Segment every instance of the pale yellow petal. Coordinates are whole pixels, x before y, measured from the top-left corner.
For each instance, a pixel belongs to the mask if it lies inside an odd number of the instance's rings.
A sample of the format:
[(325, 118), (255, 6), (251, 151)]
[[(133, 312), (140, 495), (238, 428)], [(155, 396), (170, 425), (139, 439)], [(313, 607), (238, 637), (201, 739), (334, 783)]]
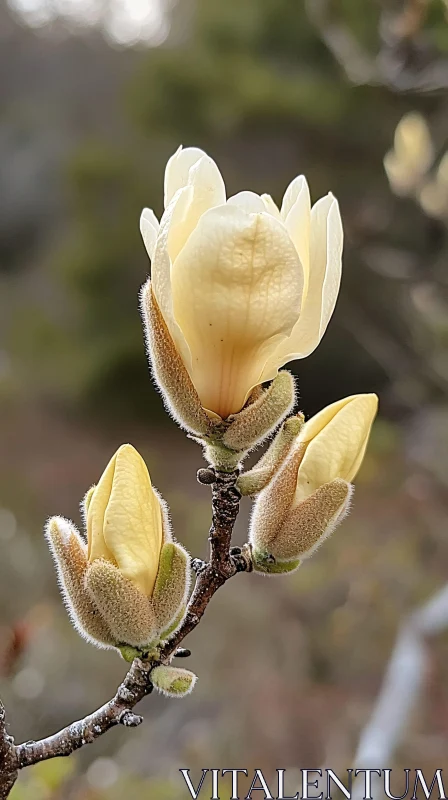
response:
[(140, 229), (143, 240), (150, 259), (152, 260), (153, 258), (159, 227), (159, 223), (152, 209), (145, 208), (142, 213), (140, 219)]
[(249, 213), (265, 212), (266, 208), (265, 204), (259, 195), (251, 191), (242, 191), (232, 196), (227, 201), (228, 204), (238, 207)]
[(345, 406), (353, 401), (359, 395), (352, 395), (339, 400), (327, 406), (308, 420), (301, 430), (299, 440), (302, 443), (308, 443), (318, 435)]
[(187, 367), (191, 364), (191, 359), (188, 346), (174, 317), (171, 286), (171, 262), (168, 249), (175, 247), (175, 240), (184, 223), (185, 218), (193, 193), (192, 187), (187, 186), (176, 193), (162, 217), (159, 231), (153, 255), (151, 273), (152, 288), (159, 308), (178, 351)]
[(311, 205), (309, 188), (305, 179), (302, 180), (300, 190), (294, 203), (287, 214), (284, 224), (290, 235), (297, 249), (304, 273), (304, 288), (302, 305), (304, 304), (308, 292), (310, 264), (310, 240), (311, 218)]
[(394, 147), (384, 157), (384, 167), (391, 187), (397, 195), (404, 196), (411, 194), (417, 189), (430, 168), (434, 158), (434, 149), (429, 128), (423, 116), (417, 112), (410, 112), (402, 118), (397, 126), (394, 137)]
[(114, 454), (108, 464), (95, 488), (91, 497), (87, 513), (88, 558), (89, 562), (101, 558), (114, 562), (114, 558), (107, 546), (104, 537), (104, 519), (108, 503), (110, 499), (115, 471), (116, 459), (117, 454)]
[(257, 384), (266, 360), (282, 339), (288, 336), (297, 318), (297, 310), (300, 306), (303, 279), (301, 265), (295, 248), (283, 225), (269, 214), (247, 214), (237, 207), (227, 205), (211, 210), (204, 215), (172, 267), (173, 308), (175, 316), (189, 345), (192, 356), (191, 377), (204, 406), (223, 417), (240, 410), (250, 389)]
[(399, 160), (408, 164), (409, 168), (413, 168), (421, 172), (427, 171), (433, 159), (434, 151), (430, 132), (425, 119), (419, 112), (410, 112), (403, 117), (397, 126), (394, 137), (394, 141), (395, 151)]
[(268, 380), (275, 376), (277, 369), (290, 361), (308, 356), (318, 345), (325, 331), (334, 309), (338, 295), (341, 277), (342, 263), (343, 233), (338, 203), (331, 193), (314, 204), (311, 213), (310, 249), (310, 262), (308, 291), (303, 303), (299, 318), (289, 338), (278, 346), (277, 350), (267, 363), (263, 375), (263, 380)]
[[(325, 212), (321, 214), (317, 213), (311, 215), (310, 269), (310, 275), (319, 257), (326, 263), (322, 294), (322, 305), (319, 338), (315, 346), (319, 343), (325, 332), (334, 310), (338, 296), (340, 287), (342, 270), (343, 232), (342, 222), (338, 202), (330, 192), (329, 196), (329, 209), (325, 220)], [(322, 247), (322, 243), (325, 239), (326, 233), (326, 248)], [(313, 208), (317, 208), (317, 202)]]
[(105, 541), (123, 575), (130, 580), (146, 595), (150, 597), (156, 580), (163, 537), (160, 502), (152, 487), (149, 474), (145, 462), (136, 450), (130, 445), (124, 445), (117, 451), (112, 491), (105, 515), (104, 528)]
[(265, 210), (273, 216), (279, 219), (281, 218), (279, 209), (277, 205), (273, 199), (270, 194), (262, 194), (261, 198), (265, 206)]
[(191, 190), (189, 202), (181, 225), (172, 226), (172, 232), (168, 244), (168, 250), (172, 263), (174, 261), (191, 234), (196, 227), (202, 215), (211, 208), (224, 204), (226, 200), (225, 186), (220, 172), (215, 162), (205, 154), (190, 168), (187, 185)]
[(399, 196), (406, 196), (414, 192), (421, 178), (420, 174), (416, 174), (414, 169), (410, 169), (408, 163), (399, 159), (395, 151), (391, 149), (385, 156), (383, 162), (384, 168), (390, 185), (393, 191)]
[(285, 192), (283, 199), (280, 213), (283, 220), (285, 221), (291, 209), (304, 188), (308, 189), (308, 185), (304, 175), (299, 175), (291, 181)]
[(164, 196), (165, 208), (167, 208), (177, 191), (187, 185), (190, 169), (205, 153), (200, 149), (195, 147), (187, 148), (180, 146), (168, 161), (165, 169), (164, 190)]
[(298, 471), (297, 488), (294, 500), (295, 505), (323, 485), (337, 478), (352, 482), (363, 460), (372, 424), (377, 412), (378, 398), (373, 393), (346, 398), (330, 406), (306, 424), (299, 438), (299, 444), (309, 441)]

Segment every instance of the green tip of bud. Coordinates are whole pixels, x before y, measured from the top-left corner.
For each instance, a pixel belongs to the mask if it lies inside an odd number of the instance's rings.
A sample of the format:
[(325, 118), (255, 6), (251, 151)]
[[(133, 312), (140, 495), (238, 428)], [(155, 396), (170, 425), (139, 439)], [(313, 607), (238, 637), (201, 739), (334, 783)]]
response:
[(171, 697), (183, 697), (190, 693), (193, 689), (197, 680), (197, 676), (193, 673), (185, 669), (162, 665), (154, 668), (150, 675), (151, 680), (155, 688), (162, 693)]
[(299, 567), (301, 563), (300, 559), (296, 559), (285, 561), (281, 561), (277, 560), (272, 556), (268, 554), (259, 552), (254, 552), (252, 553), (254, 571), (268, 575), (277, 575), (286, 574), (294, 571)]
[(186, 602), (190, 584), (190, 556), (182, 546), (174, 542), (170, 542), (163, 545), (160, 556), (158, 575), (151, 600), (151, 604), (156, 617), (160, 638), (166, 639), (175, 632), (181, 623), (185, 614)]
[(141, 652), (136, 648), (126, 645), (122, 645), (117, 648), (119, 651), (122, 657), (126, 662), (131, 663), (133, 662), (135, 658), (141, 658)]

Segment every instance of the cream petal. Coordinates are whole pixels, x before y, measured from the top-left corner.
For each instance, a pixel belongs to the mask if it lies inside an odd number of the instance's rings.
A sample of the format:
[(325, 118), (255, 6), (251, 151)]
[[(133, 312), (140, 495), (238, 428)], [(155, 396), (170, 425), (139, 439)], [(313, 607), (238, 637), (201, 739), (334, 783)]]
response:
[(279, 367), (292, 360), (308, 356), (318, 345), (325, 331), (335, 306), (341, 280), (343, 232), (338, 203), (331, 193), (314, 204), (311, 213), (310, 252), (310, 265), (308, 291), (303, 303), (299, 319), (287, 341), (282, 342), (267, 364), (263, 373), (263, 380), (273, 379)]
[(154, 253), (159, 227), (159, 222), (152, 209), (146, 208), (142, 211), (140, 219), (140, 231), (147, 251), (150, 259), (152, 260)]
[(283, 225), (268, 214), (247, 214), (238, 207), (224, 206), (207, 211), (172, 267), (172, 285), (174, 314), (190, 347), (192, 362), (190, 374), (204, 407), (224, 417), (241, 409), (251, 388), (258, 383), (265, 362), (281, 340), (288, 336), (297, 318), (297, 310), (300, 306), (303, 280), (302, 270), (296, 250)]
[(304, 272), (304, 289), (303, 296), (305, 301), (307, 295), (309, 283), (310, 259), (310, 239), (311, 217), (311, 204), (309, 188), (305, 178), (301, 184), (300, 190), (294, 203), (287, 214), (284, 224), (294, 243), (298, 252)]
[[(310, 273), (314, 264), (320, 257), (326, 264), (323, 286), (321, 321), (320, 326), (318, 344), (325, 332), (334, 310), (339, 292), (342, 270), (343, 232), (342, 222), (338, 202), (331, 192), (328, 196), (329, 209), (326, 215), (325, 207), (316, 209), (315, 213), (311, 215)], [(325, 240), (326, 233), (326, 248), (321, 246)], [(318, 207), (318, 202), (314, 207)]]
[(115, 471), (116, 459), (116, 453), (110, 460), (93, 492), (89, 505), (87, 516), (87, 526), (88, 548), (87, 556), (89, 561), (102, 558), (115, 564), (113, 556), (106, 544), (104, 537), (104, 519), (112, 488)]
[(165, 169), (164, 190), (164, 198), (165, 208), (167, 208), (177, 191), (187, 185), (190, 169), (199, 159), (205, 155), (204, 151), (196, 147), (184, 148), (181, 145), (168, 161)]
[(265, 210), (273, 216), (279, 219), (281, 218), (280, 211), (277, 205), (273, 199), (270, 194), (262, 194), (261, 198), (265, 206)]
[(358, 395), (352, 395), (337, 401), (324, 408), (308, 420), (301, 430), (299, 438), (300, 443), (308, 443), (318, 435), (332, 420), (344, 407), (358, 397)]
[(377, 412), (378, 398), (373, 394), (351, 396), (330, 406), (306, 424), (299, 437), (298, 447), (307, 441), (309, 441), (298, 471), (297, 487), (294, 502), (295, 506), (321, 486), (337, 478), (352, 482), (363, 460), (373, 422)]
[(182, 225), (172, 226), (173, 232), (168, 243), (168, 252), (173, 263), (198, 223), (203, 214), (211, 208), (226, 203), (225, 185), (218, 167), (212, 159), (204, 154), (190, 169), (187, 187), (191, 189), (192, 193), (187, 207)]
[(432, 141), (431, 134), (425, 119), (422, 115), (417, 112), (410, 112), (403, 117), (397, 126), (394, 137), (394, 143), (395, 151), (399, 160), (406, 164), (410, 169), (414, 168), (424, 173), (429, 167), (434, 157), (434, 147)]
[(157, 303), (178, 351), (187, 367), (191, 365), (191, 358), (188, 346), (174, 317), (171, 284), (171, 260), (169, 254), (170, 249), (177, 250), (177, 238), (182, 227), (193, 195), (193, 190), (190, 185), (177, 192), (162, 217), (153, 257), (151, 273), (152, 287)]
[(292, 180), (285, 192), (282, 202), (280, 213), (282, 219), (286, 220), (288, 214), (299, 196), (305, 187), (307, 188), (309, 193), (308, 185), (304, 175), (300, 175)]
[(159, 499), (154, 491), (146, 465), (139, 453), (130, 445), (123, 445), (117, 452), (115, 470), (111, 494), (104, 518), (104, 534), (106, 543), (123, 575), (130, 580), (147, 596), (151, 596), (156, 580), (163, 537), (161, 508)]
[(253, 212), (254, 213), (265, 212), (266, 208), (265, 204), (259, 195), (250, 191), (241, 191), (227, 200), (227, 204), (239, 207), (249, 213)]

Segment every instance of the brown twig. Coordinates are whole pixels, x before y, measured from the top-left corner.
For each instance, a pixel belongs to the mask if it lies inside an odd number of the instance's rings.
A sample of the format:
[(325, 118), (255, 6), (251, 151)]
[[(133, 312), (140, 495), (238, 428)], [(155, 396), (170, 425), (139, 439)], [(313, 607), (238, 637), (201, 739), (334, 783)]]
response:
[(327, 0), (307, 0), (306, 5), (307, 12), (320, 37), (341, 67), (350, 82), (356, 85), (381, 85), (396, 93), (414, 92), (419, 93), (445, 90), (448, 85), (448, 59), (429, 44), (424, 35), (423, 28), (428, 9), (428, 0), (403, 0), (398, 11), (395, 6), (389, 10), (387, 2), (382, 13), (379, 28), (379, 48), (376, 54), (369, 51), (359, 40), (339, 12), (335, 11), (336, 5)]
[(15, 763), (15, 750), (13, 740), (8, 734), (7, 730), (5, 709), (0, 699), (0, 800), (6, 800), (18, 776), (18, 769)]
[(145, 662), (135, 659), (123, 682), (112, 699), (87, 717), (71, 724), (48, 738), (16, 745), (7, 733), (4, 708), (0, 701), (0, 800), (7, 799), (21, 769), (54, 757), (68, 756), (76, 750), (91, 743), (118, 724), (130, 727), (137, 727), (144, 720), (133, 712), (134, 707), (153, 689), (149, 674), (156, 663), (170, 663), (180, 643), (199, 623), (212, 597), (221, 586), (238, 572), (252, 570), (250, 552), (236, 548), (231, 551), (231, 539), (239, 507), (240, 494), (234, 486), (239, 472), (225, 473), (215, 471), (212, 487), (212, 523), (209, 536), (210, 548), (210, 558), (208, 562), (199, 562), (195, 587), (189, 602), (186, 616), (180, 628), (161, 650), (158, 661)]

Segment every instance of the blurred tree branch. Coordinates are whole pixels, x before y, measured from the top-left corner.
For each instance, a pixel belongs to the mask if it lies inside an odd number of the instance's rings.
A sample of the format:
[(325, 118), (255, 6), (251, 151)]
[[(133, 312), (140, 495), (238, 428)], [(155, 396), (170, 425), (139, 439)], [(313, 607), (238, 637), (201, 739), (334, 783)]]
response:
[[(239, 508), (240, 494), (235, 486), (239, 472), (226, 473), (210, 470), (206, 471), (212, 481), (212, 523), (209, 535), (210, 557), (208, 562), (197, 561), (193, 562), (197, 575), (195, 587), (189, 602), (186, 616), (180, 628), (161, 650), (157, 660), (145, 662), (135, 659), (123, 682), (112, 699), (88, 716), (71, 724), (57, 733), (47, 738), (16, 745), (7, 731), (5, 710), (0, 700), (0, 800), (6, 800), (17, 779), (19, 770), (52, 758), (68, 756), (81, 747), (91, 743), (118, 724), (128, 727), (137, 727), (144, 719), (133, 712), (134, 707), (153, 690), (150, 674), (152, 669), (159, 664), (169, 664), (181, 642), (199, 623), (212, 597), (225, 582), (239, 572), (253, 570), (249, 550), (231, 549), (232, 534)], [(178, 653), (185, 656), (185, 650)]]
[[(404, 621), (398, 635), (385, 675), (383, 683), (369, 720), (361, 734), (354, 763), (361, 763), (367, 768), (372, 768), (384, 763), (391, 763), (395, 752), (405, 732), (412, 713), (421, 696), (428, 670), (429, 654), (429, 639), (443, 632), (448, 626), (448, 585), (445, 585), (419, 609)], [(355, 783), (354, 800), (362, 800), (363, 788), (359, 783)]]
[(384, 3), (379, 26), (380, 47), (377, 54), (370, 53), (358, 40), (355, 34), (341, 17), (334, 14), (332, 0), (307, 0), (306, 6), (308, 15), (323, 41), (340, 65), (351, 82), (357, 85), (383, 85), (396, 92), (424, 92), (442, 90), (448, 88), (448, 59), (436, 52), (424, 35), (423, 28), (431, 0), (406, 0), (398, 4)]

